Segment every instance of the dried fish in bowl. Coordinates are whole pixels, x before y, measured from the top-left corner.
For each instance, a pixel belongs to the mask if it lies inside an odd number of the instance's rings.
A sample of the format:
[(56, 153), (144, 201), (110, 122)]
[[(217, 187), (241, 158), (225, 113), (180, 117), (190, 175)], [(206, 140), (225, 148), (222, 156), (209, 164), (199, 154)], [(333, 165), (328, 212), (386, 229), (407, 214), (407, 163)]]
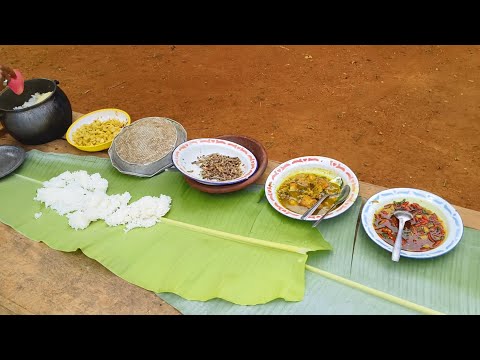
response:
[(204, 179), (224, 181), (227, 180), (232, 180), (241, 177), (243, 173), (243, 171), (241, 167), (242, 163), (239, 157), (234, 157), (218, 154), (220, 153), (214, 153), (209, 155), (199, 156), (196, 161), (192, 162), (192, 164), (196, 164), (202, 169), (200, 174)]

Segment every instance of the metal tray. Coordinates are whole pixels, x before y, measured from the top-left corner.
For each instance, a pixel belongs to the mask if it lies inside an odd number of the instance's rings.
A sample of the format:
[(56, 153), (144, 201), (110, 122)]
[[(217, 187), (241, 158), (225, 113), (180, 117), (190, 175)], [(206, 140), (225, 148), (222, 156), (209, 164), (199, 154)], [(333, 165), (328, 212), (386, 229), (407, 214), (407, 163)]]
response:
[[(154, 117), (153, 118), (169, 120), (176, 129), (177, 135), (177, 140), (175, 145), (169, 153), (160, 160), (146, 164), (133, 164), (122, 160), (118, 155), (115, 148), (115, 138), (113, 141), (108, 151), (109, 156), (112, 164), (119, 172), (129, 175), (144, 177), (151, 177), (162, 172), (162, 171), (173, 166), (172, 154), (174, 149), (187, 140), (187, 132), (181, 124), (171, 119), (163, 117)], [(148, 117), (137, 120), (129, 126), (133, 126), (140, 121), (149, 121), (152, 117)]]
[(23, 148), (15, 146), (6, 145), (2, 145), (0, 148), (0, 178), (4, 177), (16, 170), (25, 160), (26, 154)]

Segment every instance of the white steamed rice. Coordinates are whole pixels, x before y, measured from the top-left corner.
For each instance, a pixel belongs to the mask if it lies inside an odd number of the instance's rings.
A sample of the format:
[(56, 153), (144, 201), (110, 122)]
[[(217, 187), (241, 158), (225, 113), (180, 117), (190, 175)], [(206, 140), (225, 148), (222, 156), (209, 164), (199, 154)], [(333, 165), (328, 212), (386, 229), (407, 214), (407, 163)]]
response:
[(16, 110), (25, 108), (30, 107), (45, 100), (52, 92), (41, 93), (37, 92), (38, 93), (33, 94), (30, 99), (23, 104), (12, 109)]
[(125, 225), (125, 232), (138, 227), (152, 227), (170, 210), (171, 198), (163, 194), (158, 197), (146, 196), (128, 205), (131, 198), (130, 192), (126, 192), (122, 194), (107, 195), (108, 181), (104, 179), (97, 173), (90, 175), (84, 170), (71, 172), (67, 171), (43, 183), (43, 187), (37, 190), (37, 194), (34, 200), (41, 202), (61, 215), (67, 217), (69, 225), (76, 230), (87, 228), (93, 221), (104, 220), (107, 225), (112, 226)]

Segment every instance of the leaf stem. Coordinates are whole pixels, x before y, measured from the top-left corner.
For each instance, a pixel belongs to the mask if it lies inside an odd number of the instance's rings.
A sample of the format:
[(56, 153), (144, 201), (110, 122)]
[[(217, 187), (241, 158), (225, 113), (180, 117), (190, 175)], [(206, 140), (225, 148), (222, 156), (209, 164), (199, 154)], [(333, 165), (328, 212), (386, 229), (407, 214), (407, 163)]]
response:
[(397, 304), (402, 306), (424, 314), (431, 315), (446, 315), (440, 312), (406, 300), (400, 298), (390, 294), (377, 290), (356, 282), (325, 271), (315, 267), (306, 264), (305, 268), (310, 271), (320, 275), (324, 277), (335, 281), (359, 290), (369, 294)]
[(172, 225), (194, 231), (205, 234), (245, 243), (271, 248), (302, 254), (308, 254), (306, 253), (312, 249), (298, 247), (286, 244), (272, 242), (253, 238), (229, 233), (217, 230), (211, 229), (182, 222), (166, 218), (162, 218), (161, 221)]
[(15, 173), (12, 175), (20, 177), (27, 180), (40, 184), (43, 184), (43, 182), (38, 180), (36, 180), (32, 178), (25, 176)]

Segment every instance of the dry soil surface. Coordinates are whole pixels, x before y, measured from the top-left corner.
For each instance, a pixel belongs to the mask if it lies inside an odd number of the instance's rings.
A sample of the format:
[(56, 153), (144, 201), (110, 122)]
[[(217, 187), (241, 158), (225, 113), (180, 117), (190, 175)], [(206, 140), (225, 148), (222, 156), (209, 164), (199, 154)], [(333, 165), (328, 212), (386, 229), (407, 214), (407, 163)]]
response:
[(176, 45), (140, 46), (0, 46), (0, 62), (21, 70), (27, 79), (41, 77), (59, 80), (75, 111), (86, 112), (108, 107), (116, 107), (127, 111), (134, 120), (149, 116), (167, 116), (185, 125), (189, 138), (208, 137), (230, 134), (242, 134), (255, 138), (264, 144), (271, 159), (282, 161), (305, 155), (322, 155), (342, 161), (356, 173), (360, 180), (387, 187), (413, 187), (433, 192), (454, 204), (480, 211), (479, 164), (480, 140), (480, 46), (294, 46), (290, 45), (254, 46), (188, 46)]

